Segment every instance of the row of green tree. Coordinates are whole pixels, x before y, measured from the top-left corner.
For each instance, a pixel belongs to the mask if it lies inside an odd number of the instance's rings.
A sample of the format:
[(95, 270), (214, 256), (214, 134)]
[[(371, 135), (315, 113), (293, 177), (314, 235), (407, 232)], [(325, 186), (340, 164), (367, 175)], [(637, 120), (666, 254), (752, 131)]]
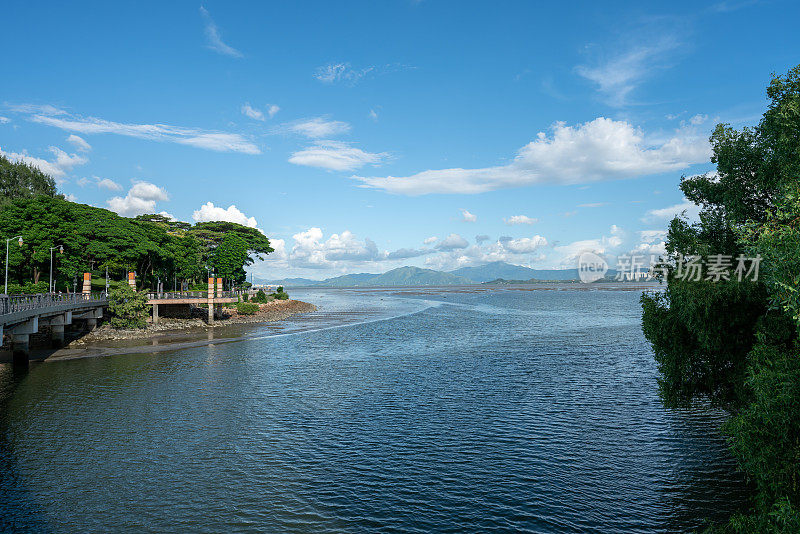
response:
[(23, 286), (33, 284), (48, 286), (51, 252), (57, 290), (72, 290), (76, 283), (81, 285), (83, 272), (103, 273), (107, 268), (110, 278), (124, 280), (130, 271), (136, 272), (139, 288), (156, 288), (160, 279), (165, 290), (189, 286), (202, 286), (210, 274), (224, 278), (227, 286), (244, 283), (246, 279), (244, 268), (273, 250), (268, 239), (257, 229), (230, 222), (205, 222), (192, 225), (160, 215), (144, 215), (133, 218), (122, 217), (108, 210), (69, 201), (59, 194), (52, 179), (34, 167), (21, 163), (14, 163), (0, 155), (0, 236), (6, 239), (22, 235), (22, 246), (12, 239), (8, 256), (9, 282)]
[[(660, 372), (660, 392), (665, 405), (676, 407), (703, 401), (730, 410), (731, 416), (725, 426), (733, 454), (757, 490), (752, 509), (733, 516), (727, 524), (710, 529), (722, 532), (800, 532), (800, 102), (800, 100), (800, 65), (783, 76), (774, 76), (767, 90), (769, 106), (758, 126), (736, 130), (725, 124), (718, 125), (711, 138), (716, 173), (682, 179), (680, 187), (687, 198), (702, 207), (698, 222), (692, 223), (680, 216), (671, 222), (668, 233), (666, 291), (643, 296), (643, 331), (653, 347)], [(718, 255), (762, 257), (758, 281), (688, 281), (677, 276), (679, 265), (688, 257)]]

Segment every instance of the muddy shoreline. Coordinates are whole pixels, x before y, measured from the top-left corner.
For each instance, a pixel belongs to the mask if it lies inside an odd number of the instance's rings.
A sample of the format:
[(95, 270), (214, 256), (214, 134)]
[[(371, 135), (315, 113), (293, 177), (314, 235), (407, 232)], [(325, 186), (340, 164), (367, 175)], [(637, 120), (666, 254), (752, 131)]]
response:
[[(128, 354), (157, 352), (239, 341), (249, 332), (247, 327), (270, 323), (317, 310), (316, 306), (306, 302), (294, 300), (275, 301), (260, 305), (259, 311), (253, 315), (239, 315), (234, 308), (223, 308), (222, 317), (209, 324), (197, 316), (186, 318), (161, 318), (157, 324), (148, 323), (147, 328), (131, 330), (115, 330), (106, 323), (91, 332), (69, 341), (64, 347), (57, 349), (31, 347), (30, 360), (48, 362)], [(10, 351), (0, 353), (0, 361), (10, 360), (11, 356)]]

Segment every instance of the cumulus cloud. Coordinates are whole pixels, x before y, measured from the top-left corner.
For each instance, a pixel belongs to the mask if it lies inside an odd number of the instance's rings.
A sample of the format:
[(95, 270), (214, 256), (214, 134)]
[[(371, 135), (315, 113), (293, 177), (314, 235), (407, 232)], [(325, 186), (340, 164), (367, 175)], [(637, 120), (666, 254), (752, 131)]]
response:
[(439, 250), (446, 251), (468, 248), (469, 244), (463, 237), (458, 234), (453, 233), (448, 236), (435, 245), (435, 248)]
[(147, 182), (142, 181), (134, 183), (128, 191), (125, 197), (113, 197), (107, 201), (108, 208), (120, 215), (129, 217), (156, 212), (156, 203), (160, 201), (165, 201), (169, 200), (169, 195), (164, 189), (154, 184)]
[(435, 236), (430, 236), (432, 237), (425, 238), (423, 241), (424, 244), (430, 244), (434, 243), (439, 239)]
[(317, 118), (306, 119), (294, 122), (287, 125), (288, 129), (292, 132), (314, 139), (326, 137), (330, 137), (348, 132), (351, 128), (348, 123), (340, 121), (330, 120), (325, 117), (315, 117)]
[(201, 6), (200, 9), (200, 13), (205, 23), (204, 31), (208, 48), (220, 54), (235, 57), (243, 57), (243, 54), (238, 50), (223, 42), (221, 35), (215, 23), (206, 9)]
[(116, 191), (122, 190), (122, 185), (110, 179), (106, 178), (101, 179), (96, 177), (97, 179), (97, 187), (106, 189)]
[(144, 124), (122, 123), (91, 117), (84, 117), (68, 114), (60, 110), (39, 111), (39, 106), (14, 106), (22, 113), (28, 113), (28, 120), (69, 131), (86, 134), (113, 134), (161, 142), (171, 142), (219, 152), (238, 152), (248, 154), (261, 154), (260, 149), (251, 141), (239, 134), (160, 124)]
[(67, 141), (75, 146), (77, 150), (83, 152), (87, 152), (91, 150), (91, 145), (83, 139), (76, 135), (72, 134), (67, 137)]
[(302, 268), (321, 269), (332, 268), (341, 262), (360, 263), (385, 259), (387, 254), (378, 250), (376, 244), (368, 238), (361, 242), (352, 232), (346, 230), (338, 234), (332, 234), (327, 240), (323, 240), (324, 235), (321, 229), (317, 227), (313, 227), (293, 235), (294, 245), (291, 251), (288, 255), (288, 259), (292, 266)]
[(465, 222), (476, 222), (477, 220), (477, 216), (465, 209), (461, 209), (462, 219)]
[(480, 234), (475, 236), (475, 240), (478, 245), (482, 244), (484, 242), (489, 241), (490, 237), (489, 236), (484, 234)]
[(554, 246), (554, 250), (558, 258), (559, 266), (565, 268), (576, 267), (578, 256), (584, 252), (592, 252), (599, 255), (607, 255), (617, 253), (625, 238), (625, 233), (623, 229), (616, 225), (612, 225), (609, 230), (608, 234), (595, 239), (579, 240), (567, 244)]
[(196, 222), (202, 222), (223, 221), (236, 223), (253, 228), (257, 228), (257, 220), (253, 217), (248, 217), (234, 205), (230, 205), (227, 209), (220, 206), (215, 206), (214, 203), (209, 201), (193, 212), (193, 220)]
[(276, 105), (272, 104), (267, 109), (267, 113), (270, 119), (271, 118), (272, 118), (280, 111), (280, 107)]
[(345, 142), (321, 140), (308, 147), (293, 153), (288, 160), (292, 164), (322, 168), (337, 171), (351, 171), (367, 165), (378, 165), (389, 155), (385, 153), (372, 153), (356, 148)]
[(504, 246), (509, 250), (516, 253), (529, 253), (547, 245), (547, 240), (543, 237), (539, 235), (536, 235), (530, 238), (523, 238), (513, 239), (505, 243)]
[(535, 224), (539, 220), (536, 218), (534, 218), (523, 215), (515, 215), (508, 218), (504, 218), (503, 221), (508, 225), (530, 225)]
[(406, 177), (353, 177), (367, 187), (408, 195), (418, 195), (438, 193), (475, 194), (498, 189), (546, 183), (574, 184), (643, 176), (684, 169), (691, 165), (708, 161), (710, 154), (710, 147), (707, 140), (692, 128), (684, 127), (676, 129), (672, 138), (657, 144), (648, 144), (642, 131), (629, 123), (601, 117), (589, 122), (573, 126), (560, 122), (553, 125), (551, 137), (541, 131), (535, 140), (520, 149), (512, 162), (506, 165), (474, 169), (455, 168), (438, 170), (428, 170)]
[(21, 153), (4, 151), (0, 147), (0, 155), (4, 156), (13, 162), (23, 162), (38, 168), (38, 169), (56, 179), (60, 179), (66, 176), (74, 167), (86, 164), (89, 160), (84, 156), (73, 153), (69, 154), (57, 147), (52, 146), (48, 149), (54, 156), (53, 160), (48, 160), (29, 155), (24, 149)]

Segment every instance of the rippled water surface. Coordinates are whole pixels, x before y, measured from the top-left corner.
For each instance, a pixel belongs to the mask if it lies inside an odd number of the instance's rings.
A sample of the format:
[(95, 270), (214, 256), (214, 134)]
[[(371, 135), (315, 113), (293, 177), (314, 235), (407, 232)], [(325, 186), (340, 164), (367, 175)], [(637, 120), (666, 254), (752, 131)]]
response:
[(641, 333), (637, 291), (525, 291), (501, 290), (306, 290), (292, 296), (318, 304), (320, 311), (277, 325), (257, 327), (244, 341), (149, 354), (31, 364), (27, 371), (0, 365), (0, 528), (65, 532), (345, 532), (390, 531), (672, 532), (691, 530), (708, 517), (722, 519), (747, 498), (718, 430), (723, 415), (711, 410), (666, 411), (659, 402), (652, 354)]

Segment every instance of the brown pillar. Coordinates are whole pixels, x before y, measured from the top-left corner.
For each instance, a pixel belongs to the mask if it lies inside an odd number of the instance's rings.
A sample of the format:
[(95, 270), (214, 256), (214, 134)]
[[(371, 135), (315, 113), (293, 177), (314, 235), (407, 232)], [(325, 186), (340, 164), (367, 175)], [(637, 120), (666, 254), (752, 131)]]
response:
[(208, 291), (207, 295), (208, 309), (208, 322), (213, 324), (214, 320), (214, 278), (208, 277)]
[(91, 291), (91, 273), (84, 273), (83, 278), (83, 286), (82, 293), (85, 295), (90, 295)]
[(135, 292), (136, 288), (135, 273), (133, 272), (129, 272), (128, 275), (128, 284)]
[(217, 278), (217, 296), (221, 296), (223, 289), (223, 279), (221, 278)]

